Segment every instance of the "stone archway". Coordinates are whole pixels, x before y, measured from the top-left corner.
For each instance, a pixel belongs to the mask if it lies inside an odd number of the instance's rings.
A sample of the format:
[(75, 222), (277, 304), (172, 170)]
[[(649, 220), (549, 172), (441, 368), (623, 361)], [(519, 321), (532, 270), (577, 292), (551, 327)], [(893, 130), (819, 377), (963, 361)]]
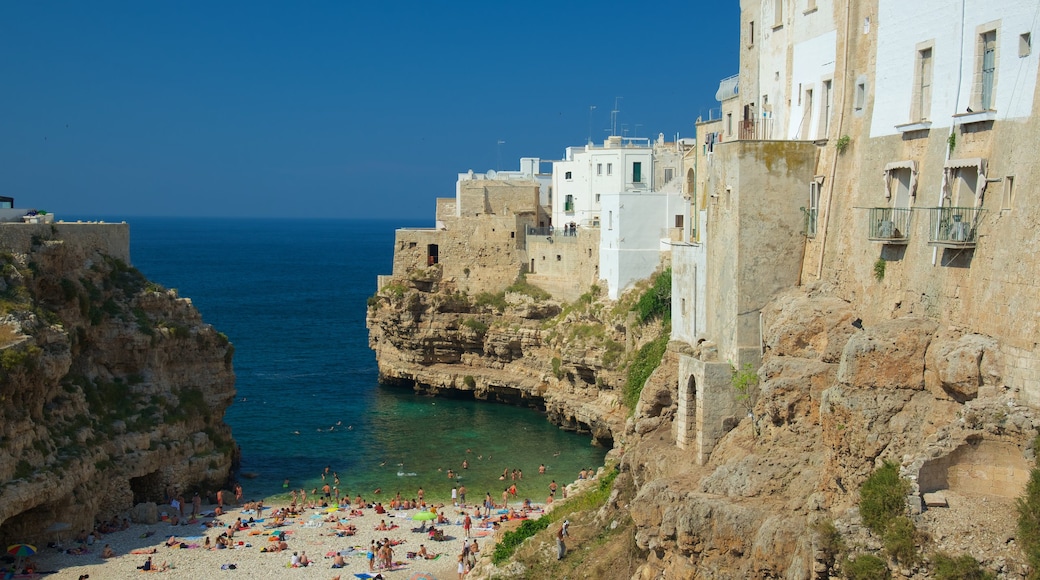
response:
[(682, 449), (692, 448), (697, 439), (696, 419), (697, 413), (696, 405), (697, 395), (697, 381), (695, 375), (690, 374), (686, 380), (685, 389), (680, 382), (678, 390), (677, 431), (677, 446)]

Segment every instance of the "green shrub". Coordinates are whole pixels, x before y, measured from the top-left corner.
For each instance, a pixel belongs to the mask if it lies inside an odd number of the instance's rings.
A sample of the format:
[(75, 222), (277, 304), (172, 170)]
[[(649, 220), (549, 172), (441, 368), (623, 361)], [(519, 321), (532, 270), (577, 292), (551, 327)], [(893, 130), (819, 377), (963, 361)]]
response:
[[(1034, 467), (1030, 473), (1030, 477), (1024, 495), (1017, 500), (1018, 519), (1017, 524), (1017, 540), (1033, 572), (1029, 578), (1040, 578), (1040, 468)], [(1040, 435), (1034, 441), (1034, 449), (1040, 452)]]
[(943, 553), (938, 553), (933, 556), (934, 576), (936, 580), (991, 580), (996, 577), (993, 573), (983, 569), (977, 560), (967, 554), (954, 558)]
[(476, 384), (474, 377), (470, 375), (466, 375), (463, 380), (464, 384), (471, 389), (475, 388)]
[(388, 284), (382, 288), (380, 292), (389, 296), (399, 298), (403, 297), (408, 288), (403, 284), (394, 282)]
[(620, 360), (625, 350), (624, 345), (611, 339), (608, 338), (604, 340), (604, 353), (601, 359), (603, 366), (607, 368), (615, 368)]
[(844, 574), (846, 579), (851, 580), (881, 580), (891, 578), (885, 561), (876, 556), (868, 554), (862, 554), (844, 563)]
[(485, 307), (483, 306), (491, 307), (501, 313), (506, 309), (507, 305), (504, 292), (495, 293), (483, 292), (476, 296), (475, 301), (477, 306)]
[(518, 293), (526, 295), (536, 300), (547, 300), (551, 298), (550, 293), (534, 285), (527, 282), (525, 273), (521, 273), (515, 282), (506, 289), (506, 292)]
[(843, 538), (831, 520), (824, 520), (817, 523), (813, 528), (819, 549), (825, 553), (830, 560), (847, 549)]
[(905, 511), (905, 498), (910, 490), (910, 483), (899, 476), (899, 465), (886, 460), (883, 465), (872, 473), (863, 484), (860, 490), (860, 514), (865, 525), (879, 537), (883, 537), (891, 522)]
[(883, 258), (879, 258), (875, 261), (873, 269), (874, 271), (874, 276), (878, 282), (883, 280), (885, 276), (887, 261)]
[(623, 401), (630, 411), (634, 410), (645, 382), (660, 364), (667, 346), (669, 338), (668, 332), (643, 346), (637, 353), (628, 370), (626, 382), (623, 393)]
[(643, 324), (655, 318), (660, 318), (666, 321), (670, 320), (671, 308), (671, 287), (672, 271), (670, 267), (656, 276), (651, 287), (640, 297), (634, 308), (638, 315), (639, 322)]
[(42, 351), (38, 346), (30, 345), (23, 348), (19, 347), (13, 347), (5, 349), (0, 355), (0, 368), (8, 372), (14, 372), (20, 370), (24, 370), (28, 372), (35, 370), (37, 360)]
[(492, 558), (494, 564), (499, 565), (508, 561), (516, 550), (524, 541), (538, 532), (547, 528), (550, 523), (550, 518), (544, 516), (536, 520), (526, 520), (515, 530), (508, 532), (504, 534), (501, 541), (496, 545)]
[(917, 551), (918, 533), (912, 521), (905, 516), (898, 516), (890, 522), (882, 538), (885, 550), (894, 560), (902, 564), (913, 564), (920, 561), (920, 557)]
[(562, 363), (561, 358), (555, 357), (551, 360), (552, 372), (553, 374), (558, 380), (563, 378), (563, 373), (561, 367)]
[(488, 331), (489, 327), (487, 324), (475, 318), (467, 318), (461, 324), (478, 334), (483, 335)]
[(746, 363), (740, 371), (731, 366), (731, 383), (736, 392), (736, 400), (744, 409), (747, 415), (752, 418), (753, 428), (755, 435), (758, 436), (758, 426), (757, 421), (754, 416), (754, 406), (758, 391), (759, 378), (756, 371), (751, 363)]

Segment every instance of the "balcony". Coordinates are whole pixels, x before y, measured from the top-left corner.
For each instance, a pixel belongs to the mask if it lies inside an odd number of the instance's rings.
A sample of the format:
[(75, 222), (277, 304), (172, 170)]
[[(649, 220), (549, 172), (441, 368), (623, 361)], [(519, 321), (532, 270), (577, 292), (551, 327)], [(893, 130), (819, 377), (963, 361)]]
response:
[(962, 249), (975, 247), (977, 240), (977, 229), (983, 209), (971, 207), (943, 207), (928, 209), (930, 215), (929, 224), (929, 245), (946, 248)]
[(912, 210), (908, 208), (899, 208), (882, 207), (878, 208), (869, 208), (869, 227), (868, 240), (893, 245), (905, 245), (909, 242), (910, 229), (912, 221)]
[(748, 119), (739, 121), (738, 132), (738, 138), (741, 140), (774, 140), (774, 119), (770, 117), (766, 118), (762, 118)]

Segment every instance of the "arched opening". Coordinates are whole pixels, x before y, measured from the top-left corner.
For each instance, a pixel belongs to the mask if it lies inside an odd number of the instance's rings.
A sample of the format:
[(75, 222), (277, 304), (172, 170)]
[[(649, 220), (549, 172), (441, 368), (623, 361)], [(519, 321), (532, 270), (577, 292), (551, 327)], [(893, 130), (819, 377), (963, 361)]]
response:
[(687, 171), (686, 178), (686, 184), (684, 192), (687, 194), (692, 195), (696, 192), (695, 179), (695, 173), (692, 167)]
[(164, 500), (164, 491), (160, 472), (157, 471), (138, 477), (131, 478), (129, 483), (133, 498), (133, 504), (148, 502), (162, 503)]

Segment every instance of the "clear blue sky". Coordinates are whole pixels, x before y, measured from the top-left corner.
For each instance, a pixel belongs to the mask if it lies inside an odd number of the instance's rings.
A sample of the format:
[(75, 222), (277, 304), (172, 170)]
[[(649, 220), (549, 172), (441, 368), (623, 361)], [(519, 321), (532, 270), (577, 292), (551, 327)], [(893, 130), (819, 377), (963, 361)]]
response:
[(589, 107), (593, 105), (592, 132), (597, 142), (607, 136), (615, 97), (621, 96), (618, 124), (630, 136), (693, 136), (695, 118), (713, 108), (719, 80), (738, 71), (738, 2), (412, 2), (272, 2), (261, 0), (237, 2), (78, 1), (10, 1), (0, 4), (0, 193), (15, 196), (17, 206), (47, 209), (62, 218), (101, 216), (298, 216), (433, 219), (436, 197), (453, 196), (456, 173), (497, 168), (515, 169), (521, 155), (559, 159), (567, 146), (584, 145), (589, 133)]

